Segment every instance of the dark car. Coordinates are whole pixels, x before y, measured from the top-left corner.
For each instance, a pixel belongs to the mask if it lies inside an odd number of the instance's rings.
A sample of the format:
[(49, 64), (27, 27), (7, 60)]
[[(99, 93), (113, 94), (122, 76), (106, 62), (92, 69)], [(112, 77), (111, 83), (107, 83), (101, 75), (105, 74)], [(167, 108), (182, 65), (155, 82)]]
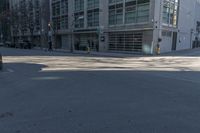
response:
[(15, 48), (24, 48), (24, 44), (23, 40), (20, 40), (16, 43)]
[(24, 47), (22, 48), (26, 49), (30, 49), (34, 47), (33, 42), (32, 44), (29, 40), (25, 40), (23, 41), (24, 43)]
[(4, 46), (9, 47), (15, 47), (15, 44), (10, 42), (11, 41), (6, 41), (4, 45)]

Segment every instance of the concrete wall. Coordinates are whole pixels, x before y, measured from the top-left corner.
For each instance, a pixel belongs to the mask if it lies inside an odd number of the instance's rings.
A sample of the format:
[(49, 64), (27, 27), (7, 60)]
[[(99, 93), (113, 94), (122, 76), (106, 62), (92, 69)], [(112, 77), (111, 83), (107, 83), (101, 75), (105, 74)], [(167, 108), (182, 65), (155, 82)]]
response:
[(153, 29), (153, 37), (152, 41), (153, 49), (152, 54), (155, 53), (157, 44), (158, 44), (158, 39), (161, 34), (161, 29), (160, 24), (161, 26), (160, 22), (162, 21), (162, 17), (160, 16), (160, 12), (162, 9), (163, 8), (159, 5), (161, 5), (163, 1), (161, 0), (152, 0), (153, 5), (152, 8), (154, 9), (153, 16), (154, 14), (152, 21), (154, 26), (153, 27), (154, 31)]
[(171, 37), (165, 36), (162, 37), (162, 42), (160, 46), (160, 52), (163, 53), (168, 52), (172, 50), (172, 35)]
[[(178, 20), (178, 24), (177, 28), (175, 27), (166, 27), (162, 25), (162, 20), (163, 0), (149, 0), (151, 1), (150, 6), (150, 14), (149, 21), (148, 23), (140, 24), (131, 24), (127, 25), (123, 24), (119, 26), (109, 26), (108, 23), (109, 16), (108, 5), (108, 0), (99, 0), (100, 4), (100, 8), (99, 6), (100, 12), (100, 26), (96, 28), (100, 28), (99, 45), (99, 50), (102, 51), (107, 51), (108, 49), (108, 33), (111, 32), (125, 31), (136, 30), (142, 30), (147, 29), (153, 32), (144, 32), (144, 43), (153, 46), (152, 53), (155, 53), (155, 49), (158, 43), (158, 38), (162, 38), (162, 42), (160, 43), (161, 51), (162, 53), (166, 52), (170, 52), (172, 50), (172, 46), (173, 32), (177, 32), (178, 33), (177, 42), (177, 50), (186, 49), (191, 48), (191, 43), (194, 39), (195, 37), (195, 33), (191, 33), (191, 30), (196, 28), (196, 20), (200, 20), (200, 16), (199, 14), (200, 10), (199, 1), (195, 0), (180, 0), (180, 6)], [(60, 33), (62, 42), (63, 48), (69, 49), (71, 45), (68, 45), (71, 43), (71, 37), (68, 37), (68, 41), (70, 41), (68, 44), (66, 44), (67, 38), (66, 36), (70, 36), (73, 29), (73, 23), (74, 19), (73, 15), (74, 11), (74, 0), (69, 0), (69, 29), (65, 30)], [(84, 22), (84, 26), (83, 31), (89, 29), (91, 29), (87, 27), (87, 0), (85, 0)], [(162, 36), (162, 30), (172, 31), (170, 32), (172, 33), (171, 37), (167, 36)], [(105, 41), (101, 41), (101, 36), (105, 37)], [(151, 39), (147, 37), (152, 37)]]
[[(157, 44), (158, 44), (158, 38), (160, 37), (162, 38), (162, 42), (160, 43), (161, 53), (169, 52), (172, 50), (172, 46), (173, 32), (176, 32), (178, 33), (177, 40), (176, 50), (188, 49), (192, 47), (192, 43), (195, 37), (196, 23), (196, 22), (200, 20), (200, 13), (199, 15), (200, 9), (200, 4), (198, 0), (180, 0), (179, 7), (178, 23), (177, 28), (169, 27), (162, 25), (160, 28), (159, 26), (162, 21), (162, 16), (160, 16), (160, 12), (164, 9), (162, 9), (163, 7), (159, 5), (162, 4), (163, 4), (163, 0), (155, 0), (154, 13), (154, 33), (153, 42), (155, 49)], [(170, 31), (172, 32), (172, 36), (170, 37), (162, 36), (162, 31), (165, 30)]]
[(194, 29), (195, 17), (197, 14), (196, 15), (195, 10), (196, 0), (180, 0), (179, 14), (178, 25), (179, 32), (178, 37), (179, 42), (177, 44), (177, 50), (187, 49), (191, 48), (191, 44), (193, 39), (194, 39), (191, 31)]

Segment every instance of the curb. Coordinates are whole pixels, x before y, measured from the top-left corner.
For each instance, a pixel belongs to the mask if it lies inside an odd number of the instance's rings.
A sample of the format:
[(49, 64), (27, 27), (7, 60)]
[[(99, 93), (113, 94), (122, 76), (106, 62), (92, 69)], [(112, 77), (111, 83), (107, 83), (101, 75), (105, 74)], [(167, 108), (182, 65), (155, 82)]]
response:
[[(73, 54), (70, 50), (58, 49), (52, 49), (54, 50), (49, 52), (64, 53), (74, 55), (78, 55), (91, 56), (106, 57), (116, 57), (120, 58), (133, 57), (145, 57), (154, 56), (152, 55), (145, 55), (134, 53), (133, 54), (127, 53), (123, 53), (107, 52), (98, 52), (92, 51), (88, 53), (87, 51), (76, 51), (78, 50), (73, 51)], [(34, 48), (33, 49), (33, 50), (37, 50), (48, 51), (47, 48), (42, 48), (36, 47)]]

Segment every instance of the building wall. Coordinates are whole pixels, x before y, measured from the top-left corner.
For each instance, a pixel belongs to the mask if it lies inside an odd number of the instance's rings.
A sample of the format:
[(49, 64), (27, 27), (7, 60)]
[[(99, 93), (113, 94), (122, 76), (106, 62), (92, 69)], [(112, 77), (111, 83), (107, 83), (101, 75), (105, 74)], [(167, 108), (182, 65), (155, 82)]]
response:
[(195, 20), (195, 16), (197, 16), (195, 9), (196, 1), (197, 0), (189, 0), (191, 1), (185, 0), (181, 0), (180, 3), (179, 16), (179, 20), (178, 24), (179, 34), (178, 39), (179, 41), (177, 45), (177, 50), (186, 49), (187, 49), (191, 48), (192, 42), (193, 39), (194, 41), (194, 36), (192, 34), (192, 29), (194, 29)]
[[(195, 38), (196, 34), (196, 22), (200, 20), (200, 16), (198, 13), (200, 9), (198, 0), (180, 0), (179, 6), (179, 10), (177, 16), (178, 16), (176, 26), (165, 23), (166, 19), (163, 12), (165, 11), (164, 4), (165, 0), (150, 0), (148, 18), (148, 20), (142, 23), (133, 23), (127, 24), (125, 19), (126, 5), (126, 1), (122, 0), (123, 10), (123, 18), (122, 23), (118, 24), (114, 24), (110, 25), (109, 22), (110, 17), (108, 8), (115, 4), (109, 4), (109, 0), (99, 0), (99, 25), (92, 27), (88, 27), (87, 22), (88, 24), (88, 11), (87, 4), (88, 0), (83, 0), (84, 6), (83, 10), (84, 16), (83, 14), (84, 22), (83, 27), (75, 28), (73, 27), (76, 25), (75, 20), (75, 0), (68, 0), (68, 5), (70, 5), (68, 8), (68, 29), (60, 29), (56, 31), (60, 37), (61, 41), (57, 40), (61, 43), (62, 48), (71, 49), (71, 42), (75, 45), (80, 45), (76, 42), (83, 40), (84, 45), (88, 45), (87, 39), (93, 34), (92, 36), (98, 35), (99, 42), (98, 43), (99, 47), (99, 51), (114, 51), (109, 49), (110, 38), (109, 35), (115, 33), (125, 34), (124, 37), (129, 33), (134, 34), (138, 32), (142, 33), (143, 38), (142, 43), (142, 52), (149, 53), (156, 53), (157, 46), (160, 46), (161, 53), (168, 52), (173, 50), (178, 50), (191, 48), (191, 46)], [(173, 37), (177, 32), (177, 37), (175, 41), (177, 46), (174, 49), (173, 44), (172, 46), (174, 37)], [(122, 37), (120, 38), (123, 39), (118, 41), (114, 43), (127, 43), (123, 42), (124, 38)], [(126, 52), (126, 50), (124, 49), (113, 50), (116, 51), (120, 51)], [(73, 30), (73, 34), (72, 41), (71, 39), (72, 32)], [(61, 0), (53, 0), (56, 2)], [(159, 42), (159, 38), (163, 39)], [(52, 9), (52, 3), (51, 5), (51, 11)], [(120, 3), (119, 1), (116, 5)], [(65, 41), (68, 40), (68, 43)]]
[[(80, 38), (84, 40), (84, 36), (86, 41), (82, 41), (83, 42), (87, 45), (87, 38), (89, 43), (91, 36), (99, 36), (98, 37), (98, 44), (94, 44), (98, 46), (98, 50), (101, 51), (108, 51), (109, 49), (109, 33), (118, 32), (143, 32), (147, 30), (153, 31), (153, 25), (152, 20), (154, 16), (154, 5), (155, 1), (154, 0), (150, 0), (148, 18), (148, 20), (144, 22), (138, 23), (126, 24), (125, 21), (125, 1), (122, 1), (123, 9), (123, 18), (122, 23), (118, 25), (114, 24), (115, 25), (109, 25), (109, 5), (113, 5), (114, 4), (109, 4), (109, 0), (99, 0), (99, 7), (97, 8), (99, 11), (99, 25), (91, 27), (88, 24), (88, 17), (87, 17), (89, 12), (87, 0), (84, 0), (84, 6), (83, 10), (84, 16), (83, 15), (84, 21), (84, 23), (82, 28), (74, 28), (75, 25), (76, 27), (75, 16), (77, 12), (76, 10), (75, 12), (75, 0), (68, 0), (69, 9), (68, 12), (68, 20), (69, 24), (67, 25), (70, 26), (66, 29), (57, 29), (56, 34), (61, 37), (61, 46), (71, 45), (62, 40), (67, 40), (65, 39), (68, 35), (68, 41), (69, 39), (71, 43), (71, 34), (72, 30), (74, 31), (73, 36), (73, 44), (75, 45)], [(53, 1), (51, 0), (51, 20), (53, 23), (53, 19), (57, 16), (53, 16), (52, 9), (55, 4), (53, 4), (61, 1), (59, 0), (55, 0)], [(145, 34), (144, 33), (145, 37), (143, 38), (150, 38), (145, 35), (149, 35), (150, 34)], [(149, 43), (148, 41), (148, 45), (152, 45), (152, 41), (151, 40)], [(90, 43), (94, 43), (96, 38), (94, 37), (95, 39)], [(64, 48), (70, 48), (70, 46), (68, 46)], [(146, 41), (148, 39), (143, 39)], [(150, 37), (152, 37), (152, 35), (150, 35)]]
[[(195, 36), (197, 36), (196, 26), (197, 21), (199, 21), (200, 20), (200, 16), (199, 12), (200, 10), (199, 1), (197, 0), (189, 0), (191, 1), (185, 0), (180, 0), (179, 3), (178, 18), (177, 27), (165, 26), (167, 25), (161, 24), (163, 25), (159, 28), (163, 29), (161, 30), (154, 28), (154, 40), (155, 48), (158, 43), (157, 39), (159, 38), (159, 33), (162, 40), (161, 44), (160, 42), (160, 47), (161, 53), (169, 52), (173, 50), (172, 48), (173, 34), (174, 32), (177, 33), (176, 49), (174, 50), (180, 50), (192, 48), (193, 41), (195, 40)], [(159, 14), (156, 14), (156, 12), (160, 12), (160, 10), (163, 10), (163, 6), (159, 7), (159, 4), (162, 3), (163, 5), (163, 1), (160, 1), (160, 3), (159, 2), (155, 3), (157, 4), (155, 7), (155, 20), (159, 20)], [(164, 36), (163, 33), (163, 32), (169, 32), (165, 34)], [(163, 21), (161, 16), (160, 20), (162, 20)]]

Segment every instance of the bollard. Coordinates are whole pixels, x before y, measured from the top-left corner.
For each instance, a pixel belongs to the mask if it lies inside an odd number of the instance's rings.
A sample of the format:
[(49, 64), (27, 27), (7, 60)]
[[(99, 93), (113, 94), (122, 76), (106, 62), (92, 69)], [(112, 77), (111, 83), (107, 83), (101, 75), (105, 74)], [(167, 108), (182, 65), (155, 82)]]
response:
[(159, 55), (160, 55), (160, 46), (161, 45), (157, 44), (156, 49), (156, 54)]
[(1, 53), (0, 56), (0, 72), (3, 68), (3, 61)]

